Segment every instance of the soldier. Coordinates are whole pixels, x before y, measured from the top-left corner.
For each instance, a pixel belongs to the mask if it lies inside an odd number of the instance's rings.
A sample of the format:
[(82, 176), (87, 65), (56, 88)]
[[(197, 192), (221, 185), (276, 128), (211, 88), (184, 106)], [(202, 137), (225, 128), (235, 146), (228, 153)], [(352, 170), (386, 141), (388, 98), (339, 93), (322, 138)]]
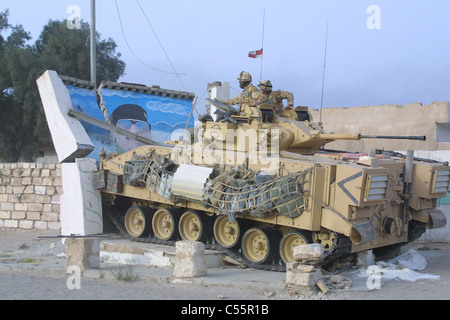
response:
[(240, 87), (243, 91), (242, 93), (235, 97), (229, 100), (221, 101), (222, 103), (232, 105), (239, 105), (241, 114), (249, 116), (260, 117), (261, 114), (258, 108), (253, 104), (256, 100), (258, 96), (258, 90), (255, 86), (251, 84), (252, 80), (252, 76), (247, 72), (243, 71), (240, 74), (237, 80), (239, 81)]
[[(274, 104), (274, 111), (277, 115), (282, 116), (284, 111), (292, 109), (294, 104), (294, 98), (292, 93), (290, 92), (280, 90), (276, 91), (273, 91), (273, 87), (271, 81), (265, 80), (260, 82), (259, 87), (259, 95), (257, 99), (252, 105), (259, 106), (264, 103), (269, 104)], [(286, 109), (283, 105), (283, 100), (287, 100), (287, 104)]]

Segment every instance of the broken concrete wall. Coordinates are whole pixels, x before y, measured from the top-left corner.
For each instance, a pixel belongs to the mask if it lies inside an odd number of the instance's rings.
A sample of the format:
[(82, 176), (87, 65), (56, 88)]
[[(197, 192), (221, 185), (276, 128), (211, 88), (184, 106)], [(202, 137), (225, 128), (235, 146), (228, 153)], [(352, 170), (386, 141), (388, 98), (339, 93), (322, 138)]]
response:
[(55, 149), (60, 163), (67, 162), (74, 162), (76, 158), (83, 158), (91, 153), (94, 149), (93, 144), (82, 125), (78, 120), (71, 118), (67, 113), (73, 108), (70, 96), (67, 88), (59, 77), (55, 71), (48, 70), (37, 80), (37, 84), (39, 91)]
[(73, 109), (71, 98), (68, 89), (55, 71), (48, 70), (37, 80), (37, 84), (59, 162), (61, 163), (64, 193), (61, 197), (61, 233), (66, 234), (83, 235), (100, 233), (103, 231), (102, 210), (100, 193), (93, 188), (92, 172), (97, 170), (96, 160), (85, 157), (94, 151), (94, 145), (80, 121), (69, 116), (69, 111)]

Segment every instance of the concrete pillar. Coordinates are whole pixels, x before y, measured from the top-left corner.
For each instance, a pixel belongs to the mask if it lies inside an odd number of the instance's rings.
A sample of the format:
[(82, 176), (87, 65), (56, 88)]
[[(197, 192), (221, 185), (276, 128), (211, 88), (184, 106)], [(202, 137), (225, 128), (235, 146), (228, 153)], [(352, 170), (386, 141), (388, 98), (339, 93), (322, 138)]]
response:
[(173, 277), (178, 278), (192, 278), (204, 276), (207, 274), (205, 259), (205, 249), (204, 244), (200, 242), (186, 241), (180, 241), (176, 243), (176, 258), (175, 267), (173, 273)]
[(372, 250), (368, 250), (360, 252), (357, 253), (357, 257), (356, 266), (367, 268), (368, 267), (375, 264), (375, 258)]
[(318, 281), (322, 279), (322, 275), (321, 271), (313, 266), (303, 265), (298, 265), (294, 268), (287, 268), (286, 277), (286, 285), (297, 286), (301, 289), (305, 290), (310, 291), (314, 289)]
[(64, 235), (79, 235), (84, 236), (89, 235), (98, 234), (103, 232), (102, 207), (100, 191), (94, 190), (93, 179), (93, 171), (97, 170), (96, 160), (87, 158), (85, 159), (77, 159), (75, 163), (66, 163), (62, 164), (62, 179), (64, 192), (60, 199), (61, 221), (61, 233)]
[(100, 240), (96, 239), (74, 238), (67, 238), (65, 242), (66, 254), (66, 262), (65, 269), (67, 273), (69, 267), (74, 266), (79, 267), (81, 272), (82, 272), (88, 269), (98, 269), (100, 266)]

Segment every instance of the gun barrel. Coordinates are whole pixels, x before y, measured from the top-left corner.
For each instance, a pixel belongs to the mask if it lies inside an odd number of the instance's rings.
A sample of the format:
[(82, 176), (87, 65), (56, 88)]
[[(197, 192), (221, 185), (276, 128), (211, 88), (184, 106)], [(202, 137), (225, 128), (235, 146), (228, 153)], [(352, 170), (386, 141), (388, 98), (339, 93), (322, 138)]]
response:
[(333, 134), (335, 133), (327, 134), (322, 133), (318, 134), (318, 136), (320, 139), (327, 140), (360, 140), (360, 134)]
[(363, 139), (385, 139), (404, 140), (409, 140), (426, 141), (426, 136), (387, 136), (369, 135), (360, 135), (360, 138)]

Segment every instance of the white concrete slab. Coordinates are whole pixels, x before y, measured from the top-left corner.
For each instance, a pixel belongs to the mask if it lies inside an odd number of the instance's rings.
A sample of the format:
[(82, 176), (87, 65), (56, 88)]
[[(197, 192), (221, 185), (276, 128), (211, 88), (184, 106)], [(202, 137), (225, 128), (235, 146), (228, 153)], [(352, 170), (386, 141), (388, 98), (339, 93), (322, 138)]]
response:
[(37, 80), (37, 84), (40, 94), (48, 124), (50, 130), (57, 155), (60, 163), (70, 162), (74, 162), (76, 158), (84, 158), (94, 150), (94, 146), (92, 142), (81, 123), (77, 120), (68, 116), (68, 112), (73, 108), (69, 92), (55, 71), (48, 70)]
[(64, 193), (61, 197), (60, 203), (61, 207), (61, 233), (64, 235), (80, 235), (82, 236), (103, 233), (102, 205), (100, 191), (94, 190), (93, 179), (93, 171), (97, 170), (96, 160), (87, 158), (85, 159), (76, 159), (76, 163), (64, 163), (62, 167), (63, 187)]

